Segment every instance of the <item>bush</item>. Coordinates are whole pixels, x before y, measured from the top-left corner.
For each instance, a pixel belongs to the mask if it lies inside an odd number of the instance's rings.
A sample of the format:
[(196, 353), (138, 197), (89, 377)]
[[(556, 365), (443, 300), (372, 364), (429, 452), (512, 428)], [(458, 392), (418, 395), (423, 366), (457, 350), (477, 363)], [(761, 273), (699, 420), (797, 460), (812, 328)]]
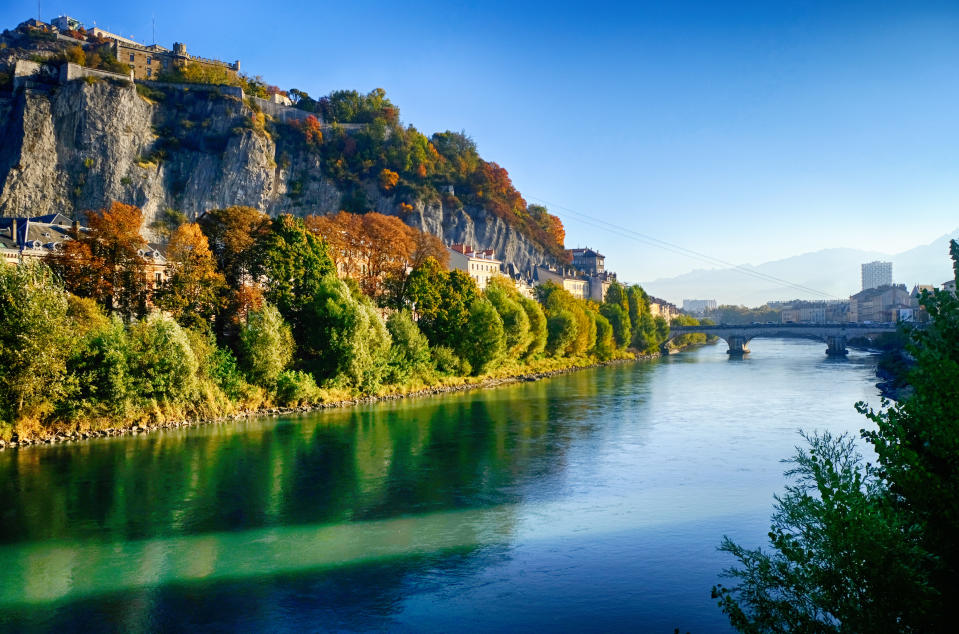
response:
[(387, 370), (387, 381), (391, 383), (400, 383), (417, 374), (421, 374), (429, 369), (431, 365), (430, 351), (427, 339), (421, 332), (409, 312), (404, 310), (391, 314), (386, 323), (386, 327), (392, 339)]
[(433, 364), (435, 369), (439, 374), (447, 376), (458, 375), (468, 375), (472, 373), (472, 368), (468, 361), (462, 359), (450, 348), (443, 346), (437, 346), (432, 349)]
[(289, 325), (283, 319), (276, 307), (268, 304), (258, 310), (250, 311), (240, 330), (240, 356), (243, 367), (250, 381), (257, 385), (269, 388), (273, 387), (280, 374), (289, 364), (293, 356), (293, 340)]
[(131, 354), (130, 343), (126, 327), (117, 316), (90, 330), (73, 352), (67, 362), (69, 392), (66, 398), (58, 404), (58, 415), (70, 419), (83, 415), (125, 417), (132, 407), (132, 401), (136, 395), (136, 386), (129, 364)]
[(46, 265), (41, 263), (24, 263), (17, 266), (0, 265), (0, 420), (14, 421), (24, 416), (33, 417), (42, 415), (50, 408), (62, 390), (70, 340), (67, 294)]
[(198, 363), (189, 343), (187, 333), (170, 317), (155, 312), (145, 319), (134, 324), (130, 329), (130, 355), (128, 360), (130, 371), (136, 382), (137, 397), (144, 402), (154, 401), (159, 404), (179, 404), (189, 402), (193, 397), (198, 387), (197, 377)]
[(478, 375), (492, 368), (504, 355), (506, 341), (502, 319), (490, 301), (483, 297), (476, 297), (471, 306), (466, 332), (462, 335), (460, 351), (461, 356), (471, 364), (473, 373)]
[(277, 401), (280, 405), (289, 406), (309, 405), (319, 401), (319, 389), (310, 373), (292, 370), (285, 370), (276, 379), (276, 395)]
[(569, 347), (573, 344), (576, 338), (577, 330), (577, 324), (571, 312), (564, 310), (559, 310), (547, 320), (548, 341), (547, 339), (546, 351), (550, 356), (557, 357), (564, 355)]

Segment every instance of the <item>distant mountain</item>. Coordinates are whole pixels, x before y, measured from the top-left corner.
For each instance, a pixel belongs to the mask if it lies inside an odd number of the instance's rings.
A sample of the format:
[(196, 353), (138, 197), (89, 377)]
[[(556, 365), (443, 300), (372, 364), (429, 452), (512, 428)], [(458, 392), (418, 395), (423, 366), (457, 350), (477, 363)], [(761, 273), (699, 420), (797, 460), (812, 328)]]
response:
[[(915, 284), (940, 284), (954, 276), (948, 254), (948, 240), (959, 239), (959, 229), (929, 243), (895, 255), (847, 248), (826, 249), (754, 266), (744, 265), (738, 269), (700, 269), (672, 278), (665, 278), (643, 283), (645, 290), (650, 294), (664, 298), (681, 306), (683, 299), (716, 299), (718, 303), (757, 306), (772, 300), (807, 299), (829, 299), (812, 291), (826, 292), (834, 298), (845, 298), (861, 289), (860, 264), (876, 260), (893, 261), (893, 282), (906, 284), (910, 289)], [(810, 290), (799, 289), (761, 276), (765, 275), (787, 281)]]

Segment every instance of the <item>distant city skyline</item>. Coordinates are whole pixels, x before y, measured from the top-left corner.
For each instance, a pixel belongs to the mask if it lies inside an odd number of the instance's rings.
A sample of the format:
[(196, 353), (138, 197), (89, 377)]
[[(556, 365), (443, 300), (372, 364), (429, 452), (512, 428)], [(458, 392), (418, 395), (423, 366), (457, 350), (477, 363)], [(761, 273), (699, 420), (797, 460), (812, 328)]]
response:
[[(62, 13), (150, 44), (156, 16), (156, 41), (165, 46), (181, 40), (197, 55), (240, 61), (245, 72), (287, 89), (295, 87), (317, 96), (338, 89), (370, 90), (381, 86), (400, 108), (402, 120), (426, 133), (462, 129), (476, 141), (483, 157), (503, 165), (529, 203), (545, 203), (567, 226), (567, 248), (589, 246), (607, 255), (607, 267), (626, 281), (644, 282), (726, 262), (757, 264), (830, 247), (851, 247), (887, 253), (906, 251), (959, 227), (958, 167), (953, 150), (959, 140), (959, 123), (952, 112), (959, 93), (954, 60), (959, 58), (959, 8), (953, 3), (756, 3), (636, 3), (591, 7), (561, 2), (484, 3), (476, 6), (413, 2), (402, 5), (363, 1), (327, 6), (296, 2), (267, 6), (242, 1), (217, 5), (174, 0), (158, 7), (78, 1), (40, 6), (46, 21)], [(15, 0), (0, 8), (4, 29), (37, 15), (37, 3)], [(658, 248), (650, 238), (683, 248)]]

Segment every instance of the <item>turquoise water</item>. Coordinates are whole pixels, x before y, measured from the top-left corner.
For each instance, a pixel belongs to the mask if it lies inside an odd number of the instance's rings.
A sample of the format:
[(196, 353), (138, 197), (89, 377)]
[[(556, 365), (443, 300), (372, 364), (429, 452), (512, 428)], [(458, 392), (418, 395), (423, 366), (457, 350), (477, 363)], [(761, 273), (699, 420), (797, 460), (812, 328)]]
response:
[(748, 545), (764, 541), (774, 492), (782, 490), (782, 459), (799, 443), (798, 428), (856, 432), (867, 422), (852, 409), (857, 399), (877, 403), (872, 357), (853, 351), (846, 360), (827, 359), (821, 342), (756, 340), (746, 359), (728, 359), (723, 346), (711, 346), (656, 361), (589, 370), (549, 380), (463, 394), (59, 446), (0, 452), (0, 629), (29, 630), (419, 630), (512, 630), (727, 631), (727, 622), (708, 596), (720, 570), (731, 562), (715, 548), (725, 533)]

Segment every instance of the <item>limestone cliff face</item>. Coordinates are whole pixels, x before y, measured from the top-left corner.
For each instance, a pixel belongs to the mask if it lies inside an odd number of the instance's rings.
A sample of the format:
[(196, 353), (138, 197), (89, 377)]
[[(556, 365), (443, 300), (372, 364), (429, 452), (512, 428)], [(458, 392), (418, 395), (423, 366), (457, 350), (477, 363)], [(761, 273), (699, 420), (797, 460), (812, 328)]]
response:
[[(85, 210), (101, 208), (115, 200), (139, 206), (145, 213), (147, 226), (165, 208), (178, 209), (193, 218), (207, 209), (245, 204), (273, 214), (333, 213), (339, 210), (343, 192), (322, 172), (318, 156), (251, 124), (253, 111), (237, 97), (212, 92), (169, 88), (146, 99), (132, 86), (103, 80), (91, 82), (79, 80), (57, 86), (20, 90), (9, 99), (0, 99), (0, 216), (34, 216), (57, 212), (82, 218)], [(425, 230), (448, 242), (466, 242), (481, 248), (491, 248), (517, 271), (528, 271), (535, 265), (552, 260), (541, 248), (515, 229), (480, 208), (454, 208), (440, 200), (417, 202), (413, 211), (400, 215), (397, 202), (368, 183), (365, 189), (372, 208), (382, 213), (398, 215), (408, 224)]]

